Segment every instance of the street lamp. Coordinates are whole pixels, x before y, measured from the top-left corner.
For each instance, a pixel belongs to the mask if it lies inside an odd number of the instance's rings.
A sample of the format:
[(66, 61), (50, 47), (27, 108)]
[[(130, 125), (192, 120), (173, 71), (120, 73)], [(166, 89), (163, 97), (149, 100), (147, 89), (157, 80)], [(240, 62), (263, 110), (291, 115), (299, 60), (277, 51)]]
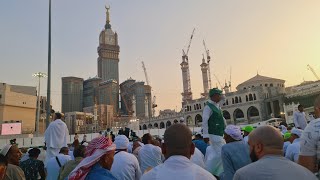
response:
[(34, 73), (33, 76), (34, 77), (38, 77), (38, 89), (37, 104), (36, 122), (36, 135), (39, 136), (39, 126), (40, 110), (40, 82), (41, 78), (44, 78), (48, 76), (46, 74), (41, 72), (36, 72), (38, 73)]

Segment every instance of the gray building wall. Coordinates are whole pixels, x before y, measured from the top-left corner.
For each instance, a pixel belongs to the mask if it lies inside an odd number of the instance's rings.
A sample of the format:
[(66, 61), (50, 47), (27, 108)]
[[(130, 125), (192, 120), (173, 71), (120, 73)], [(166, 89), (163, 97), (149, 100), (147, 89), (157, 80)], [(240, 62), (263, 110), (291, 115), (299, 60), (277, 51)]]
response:
[(72, 112), (76, 111), (81, 112), (83, 111), (83, 80), (82, 78), (74, 77), (62, 77), (62, 108), (61, 110), (63, 113), (68, 112)]
[(83, 86), (83, 108), (88, 107), (94, 106), (95, 103), (98, 103), (99, 99), (99, 84), (101, 83), (102, 79), (100, 78), (94, 77), (96, 78), (91, 78), (87, 80), (84, 81)]
[(99, 88), (99, 104), (102, 105), (112, 105), (113, 107), (114, 112), (115, 116), (118, 112), (119, 108), (119, 89), (118, 84), (117, 82), (113, 80), (108, 80), (110, 81), (107, 81), (100, 83)]

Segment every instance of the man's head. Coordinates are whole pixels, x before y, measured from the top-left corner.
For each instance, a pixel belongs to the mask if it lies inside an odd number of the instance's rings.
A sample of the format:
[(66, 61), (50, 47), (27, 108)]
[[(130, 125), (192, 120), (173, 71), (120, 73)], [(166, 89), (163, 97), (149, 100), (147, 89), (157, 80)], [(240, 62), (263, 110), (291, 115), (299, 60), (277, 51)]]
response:
[(240, 128), (234, 125), (229, 125), (225, 128), (224, 133), (224, 138), (227, 144), (228, 143), (236, 141), (241, 141), (243, 139)]
[(222, 91), (217, 88), (214, 88), (209, 91), (209, 96), (211, 100), (217, 103), (220, 102), (221, 98)]
[(29, 157), (32, 158), (37, 159), (40, 153), (41, 153), (40, 149), (36, 148), (32, 148), (32, 149), (28, 151)]
[(194, 154), (195, 149), (195, 145), (192, 142), (192, 133), (188, 127), (186, 125), (182, 124), (174, 124), (167, 129), (164, 134), (164, 142), (162, 146), (162, 151), (165, 156), (166, 160), (167, 159), (171, 156), (176, 155), (181, 155), (186, 157), (190, 159), (191, 155)]
[(271, 126), (260, 126), (249, 134), (248, 145), (249, 143), (250, 149), (250, 157), (253, 162), (258, 160), (264, 156), (269, 154), (274, 155), (283, 155), (283, 138), (280, 132), (275, 128)]
[(1, 180), (4, 179), (4, 175), (5, 176), (8, 163), (8, 162), (4, 155), (0, 154), (0, 178)]
[(6, 145), (2, 148), (2, 149), (0, 153), (5, 156), (8, 161), (9, 164), (11, 164), (19, 166), (19, 161), (22, 155), (22, 154), (17, 146), (18, 145), (14, 145), (8, 144)]
[(67, 147), (63, 147), (61, 148), (59, 153), (61, 154), (68, 155), (69, 153), (69, 148)]
[(244, 132), (244, 136), (248, 136), (254, 129), (253, 126), (248, 125), (248, 126), (243, 127), (242, 130)]
[(119, 135), (115, 137), (114, 145), (115, 144), (116, 145), (116, 149), (119, 150), (125, 150), (125, 152), (128, 148), (129, 143), (129, 139), (124, 135)]
[(56, 114), (55, 112), (54, 119), (54, 120), (59, 119), (61, 119), (62, 118), (62, 114), (57, 112)]
[(316, 99), (314, 103), (314, 106), (315, 118), (320, 118), (320, 94)]
[(142, 139), (142, 143), (147, 144), (152, 144), (153, 138), (151, 135), (152, 134), (147, 133), (143, 135)]
[(295, 128), (291, 130), (291, 135), (289, 139), (289, 140), (292, 144), (294, 140), (301, 137), (303, 131), (300, 129)]
[(74, 149), (73, 154), (75, 158), (80, 157), (84, 158), (85, 157), (85, 153), (86, 147), (84, 145), (80, 145)]
[(195, 139), (198, 140), (202, 140), (203, 138), (200, 133), (199, 133), (195, 135)]
[(298, 107), (298, 110), (301, 112), (305, 111), (304, 110), (303, 104), (302, 106), (301, 103)]

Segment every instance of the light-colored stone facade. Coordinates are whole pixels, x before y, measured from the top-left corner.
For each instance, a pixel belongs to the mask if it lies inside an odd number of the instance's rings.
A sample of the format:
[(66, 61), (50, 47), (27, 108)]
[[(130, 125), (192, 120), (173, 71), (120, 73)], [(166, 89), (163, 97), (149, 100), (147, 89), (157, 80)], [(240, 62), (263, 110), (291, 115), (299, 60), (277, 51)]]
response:
[(20, 86), (11, 85), (4, 83), (0, 83), (0, 123), (21, 122), (22, 124), (22, 133), (27, 134), (34, 133), (35, 129), (36, 105), (37, 101), (36, 91), (36, 87)]
[[(229, 92), (229, 89), (224, 89), (226, 93), (224, 103), (222, 106), (223, 113), (225, 118), (229, 124), (249, 124), (261, 121), (266, 120), (272, 117), (278, 117), (284, 112), (283, 108), (285, 89), (284, 80), (267, 77), (259, 75), (256, 76), (238, 85), (235, 92)], [(202, 112), (208, 99), (209, 98), (200, 98), (198, 99), (191, 100), (186, 103), (182, 103), (183, 107), (181, 112), (170, 112), (164, 113), (157, 117), (140, 120), (140, 129), (155, 128), (165, 128), (174, 123), (178, 123), (182, 119), (188, 126), (199, 127), (202, 123)]]

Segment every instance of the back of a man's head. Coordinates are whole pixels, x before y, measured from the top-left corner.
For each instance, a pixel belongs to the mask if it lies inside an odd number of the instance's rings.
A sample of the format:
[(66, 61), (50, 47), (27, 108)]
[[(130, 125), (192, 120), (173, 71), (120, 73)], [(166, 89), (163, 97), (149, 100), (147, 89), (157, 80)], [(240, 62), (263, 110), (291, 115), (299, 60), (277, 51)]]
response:
[(55, 112), (55, 119), (61, 119), (62, 118), (62, 114), (57, 112), (56, 114)]
[(67, 147), (63, 147), (61, 148), (59, 153), (61, 154), (68, 155), (69, 153), (69, 148)]
[(267, 154), (271, 154), (278, 155), (283, 154), (283, 138), (279, 130), (271, 126), (260, 126), (249, 134), (249, 145), (255, 148), (258, 148), (254, 146), (260, 146), (262, 147), (255, 150), (258, 152), (256, 152), (259, 159), (265, 155)]
[(153, 139), (151, 135), (152, 134), (147, 133), (143, 135), (142, 139), (142, 143), (147, 144), (151, 144)]
[(35, 158), (39, 158), (38, 157), (41, 152), (40, 149), (36, 148), (34, 148), (28, 151), (29, 157)]
[(75, 158), (80, 157), (84, 158), (85, 157), (85, 153), (86, 147), (84, 145), (80, 145), (74, 149), (73, 154)]
[(176, 155), (180, 155), (185, 156), (189, 159), (194, 152), (194, 145), (192, 142), (192, 133), (190, 129), (187, 126), (183, 124), (174, 124), (167, 129), (164, 134), (164, 144), (162, 148), (164, 154), (167, 160), (170, 156)]

